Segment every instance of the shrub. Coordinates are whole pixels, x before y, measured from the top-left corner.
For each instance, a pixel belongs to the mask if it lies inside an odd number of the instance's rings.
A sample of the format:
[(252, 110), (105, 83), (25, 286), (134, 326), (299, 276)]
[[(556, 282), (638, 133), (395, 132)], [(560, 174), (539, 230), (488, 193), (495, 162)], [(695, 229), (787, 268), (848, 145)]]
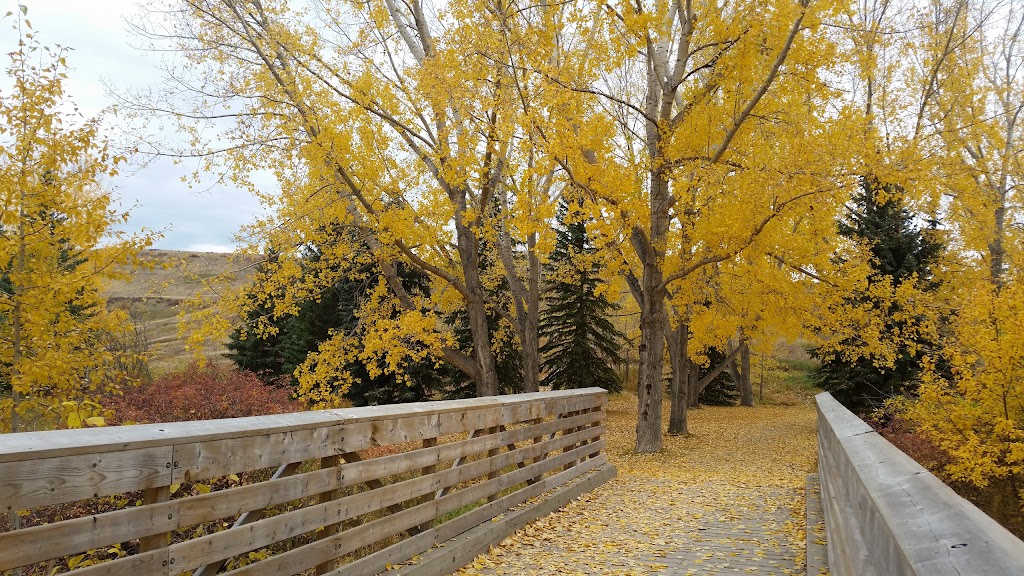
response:
[(140, 423), (173, 422), (251, 416), (295, 412), (303, 409), (301, 404), (290, 399), (288, 391), (266, 385), (253, 373), (210, 364), (202, 367), (194, 364), (183, 370), (158, 377), (152, 383), (124, 391), (123, 396), (110, 397), (105, 404), (115, 412), (110, 424), (117, 425), (131, 422)]
[(995, 478), (985, 486), (979, 486), (957, 479), (948, 472), (948, 467), (955, 462), (953, 456), (932, 440), (912, 423), (902, 417), (882, 412), (877, 412), (868, 422), (879, 434), (931, 472), (948, 485), (961, 496), (974, 504), (980, 509), (1019, 537), (1024, 537), (1024, 515), (1022, 511), (1021, 491), (1012, 478)]

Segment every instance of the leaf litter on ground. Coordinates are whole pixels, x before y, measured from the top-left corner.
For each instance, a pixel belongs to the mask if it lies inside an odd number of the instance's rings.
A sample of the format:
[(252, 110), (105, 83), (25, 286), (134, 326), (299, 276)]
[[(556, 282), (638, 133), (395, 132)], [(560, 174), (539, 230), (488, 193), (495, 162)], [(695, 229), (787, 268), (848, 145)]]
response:
[(458, 572), (462, 575), (683, 574), (802, 574), (804, 557), (804, 489), (806, 476), (816, 469), (816, 415), (813, 406), (703, 407), (689, 412), (690, 436), (665, 436), (664, 449), (656, 454), (635, 454), (636, 397), (628, 392), (612, 396), (607, 409), (608, 457), (618, 470), (618, 477), (514, 534)]

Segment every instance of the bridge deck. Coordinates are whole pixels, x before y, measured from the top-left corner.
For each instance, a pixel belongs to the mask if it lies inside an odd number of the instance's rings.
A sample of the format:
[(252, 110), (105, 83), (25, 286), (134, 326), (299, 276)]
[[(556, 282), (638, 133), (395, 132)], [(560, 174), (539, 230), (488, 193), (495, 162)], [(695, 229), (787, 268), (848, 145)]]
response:
[(631, 454), (634, 399), (620, 396), (609, 405), (609, 455), (619, 469), (619, 477), (557, 512), (521, 530), (459, 572), (464, 575), (629, 574), (698, 575), (738, 574), (777, 575), (804, 574), (804, 492), (806, 475), (814, 469), (816, 456), (814, 407), (807, 405), (789, 407), (769, 406), (752, 409), (708, 407), (691, 412), (691, 438), (666, 438), (666, 447), (661, 454), (641, 456)]

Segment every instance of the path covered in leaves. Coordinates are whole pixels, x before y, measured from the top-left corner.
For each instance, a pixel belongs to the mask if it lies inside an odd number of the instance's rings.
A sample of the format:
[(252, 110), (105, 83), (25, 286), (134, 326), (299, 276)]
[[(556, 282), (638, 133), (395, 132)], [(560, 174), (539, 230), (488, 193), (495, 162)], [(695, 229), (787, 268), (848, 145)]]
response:
[(750, 574), (804, 574), (804, 488), (806, 475), (814, 471), (816, 457), (815, 412), (813, 406), (707, 407), (690, 412), (691, 438), (666, 437), (665, 450), (655, 455), (632, 455), (635, 421), (635, 396), (624, 394), (613, 397), (608, 408), (609, 456), (620, 472), (617, 478), (559, 511), (521, 530), (459, 572), (464, 575), (654, 574), (675, 575)]

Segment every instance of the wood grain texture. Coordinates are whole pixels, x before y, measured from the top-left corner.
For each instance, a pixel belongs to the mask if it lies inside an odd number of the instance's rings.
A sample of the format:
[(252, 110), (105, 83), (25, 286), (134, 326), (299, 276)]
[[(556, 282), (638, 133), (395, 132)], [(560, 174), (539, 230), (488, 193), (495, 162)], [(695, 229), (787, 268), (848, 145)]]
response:
[(202, 495), (176, 499), (166, 503), (131, 508), (0, 534), (0, 570), (82, 552), (205, 522), (231, 517), (306, 497), (363, 483), (372, 479), (411, 472), (432, 464), (463, 458), (538, 435), (548, 435), (567, 426), (598, 423), (603, 419), (604, 412), (596, 412), (579, 418), (545, 422), (506, 431), (496, 435), (479, 437), (349, 464), (342, 467), (317, 470), (293, 476), (294, 467), (277, 479)]
[(0, 463), (0, 511), (24, 510), (54, 504), (171, 485), (172, 451), (170, 446), (96, 454), (89, 454)]
[[(167, 547), (170, 535), (168, 530), (150, 535), (140, 537), (139, 552), (147, 552)], [(152, 488), (144, 490), (143, 501), (143, 506), (148, 507), (155, 504), (159, 504), (169, 502), (171, 495), (170, 486), (161, 486), (156, 488)]]
[[(233, 572), (232, 576), (254, 576), (260, 574), (296, 574), (328, 559), (338, 557), (357, 549), (403, 531), (408, 527), (420, 524), (427, 518), (435, 518), (483, 499), (490, 495), (522, 483), (535, 471), (532, 465), (494, 479), (478, 483), (440, 498), (359, 526), (336, 535), (247, 566)], [(535, 465), (547, 470), (553, 470), (577, 454), (567, 453)], [(486, 509), (488, 515), (475, 514), (473, 518), (475, 523), (486, 522), (500, 511), (496, 501), (474, 510)], [(447, 523), (426, 532), (433, 532), (439, 536), (448, 534), (450, 530), (443, 530)], [(349, 566), (344, 566), (330, 574), (344, 574)], [(418, 542), (430, 541), (417, 535), (410, 537)], [(538, 484), (524, 489), (533, 492)], [(587, 460), (596, 464), (600, 460)]]
[[(171, 556), (180, 570), (191, 570), (224, 558), (243, 553), (332, 524), (336, 524), (361, 515), (395, 506), (402, 502), (433, 491), (441, 486), (454, 485), (486, 475), (492, 470), (501, 468), (531, 457), (534, 452), (547, 449), (553, 450), (578, 441), (585, 435), (604, 430), (597, 428), (554, 439), (549, 441), (554, 448), (543, 445), (534, 446), (473, 462), (458, 468), (441, 471), (429, 476), (423, 476), (334, 500), (281, 514), (230, 530), (207, 535), (171, 546)], [(477, 490), (482, 486), (497, 485), (496, 481), (520, 476), (528, 467), (487, 482), (479, 483), (450, 495)], [(550, 459), (537, 465), (545, 470), (553, 469), (551, 460), (563, 464), (570, 461), (565, 455), (580, 453), (575, 451), (561, 454), (558, 459)], [(403, 530), (411, 530), (427, 519), (423, 517), (419, 522), (405, 526)], [(392, 516), (405, 511), (392, 508)], [(491, 494), (483, 494), (482, 499)]]
[(605, 455), (598, 455), (595, 460), (570, 471), (551, 476), (537, 484), (530, 485), (487, 504), (474, 509), (414, 538), (408, 539), (351, 563), (337, 570), (331, 576), (372, 576), (384, 571), (387, 564), (396, 565), (409, 560), (418, 554), (435, 549), (434, 546), (446, 547), (452, 539), (479, 525), (484, 525), (495, 518), (531, 499), (537, 498), (557, 487), (572, 481), (606, 464)]
[[(540, 501), (531, 506), (506, 514), (497, 522), (488, 522), (482, 523), (446, 542), (445, 546), (431, 549), (417, 562), (411, 566), (404, 567), (396, 571), (396, 575), (411, 576), (444, 576), (471, 562), (478, 555), (486, 552), (490, 546), (498, 543), (514, 532), (527, 524), (564, 506), (573, 499), (597, 487), (616, 476), (615, 468), (609, 464), (605, 464), (589, 475), (576, 482), (558, 484)], [(351, 572), (338, 572), (339, 575), (352, 576)]]
[[(536, 417), (590, 407), (600, 407), (607, 403), (607, 392), (598, 387), (575, 390), (543, 392), (449, 401), (441, 401), (318, 411), (194, 422), (189, 422), (7, 434), (0, 446), (0, 463), (85, 454), (120, 451), (159, 446), (166, 446), (322, 428), (346, 424), (413, 417), (419, 415), (440, 415), (444, 421), (456, 421), (473, 412), (494, 408), (510, 416), (537, 412)], [(506, 418), (504, 422), (517, 422), (530, 418)]]
[[(0, 534), (0, 571), (139, 539), (139, 554), (73, 571), (89, 575), (177, 574), (223, 563), (225, 559), (320, 529), (319, 541), (305, 546), (302, 561), (276, 560), (289, 552), (251, 566), (316, 568), (318, 573), (334, 573), (333, 560), (357, 548), (404, 533), (404, 542), (438, 541), (423, 532), (440, 536), (489, 510), (498, 513), (501, 503), (516, 500), (498, 494), (505, 490), (521, 496), (524, 487), (550, 487), (552, 478), (581, 473), (597, 464), (571, 465), (600, 455), (606, 394), (601, 388), (510, 396), (200, 422), (6, 435), (0, 451), (0, 512), (34, 508), (59, 503), (137, 491), (144, 493), (140, 506)], [(259, 469), (288, 467), (291, 475), (302, 463), (319, 459), (322, 469), (194, 496), (171, 498), (170, 485)], [(231, 529), (171, 544), (168, 536), (177, 529), (238, 517)], [(419, 442), (422, 447), (365, 461), (358, 453), (369, 448)], [(285, 503), (314, 497), (319, 502), (265, 518), (260, 511)], [(388, 515), (344, 530), (345, 521), (381, 510)], [(436, 524), (437, 518), (465, 506), (476, 507), (453, 523)], [(437, 438), (473, 432), (465, 439), (441, 444)], [(344, 497), (341, 488), (363, 485), (370, 489)], [(397, 477), (403, 481), (389, 484), (383, 480)]]

